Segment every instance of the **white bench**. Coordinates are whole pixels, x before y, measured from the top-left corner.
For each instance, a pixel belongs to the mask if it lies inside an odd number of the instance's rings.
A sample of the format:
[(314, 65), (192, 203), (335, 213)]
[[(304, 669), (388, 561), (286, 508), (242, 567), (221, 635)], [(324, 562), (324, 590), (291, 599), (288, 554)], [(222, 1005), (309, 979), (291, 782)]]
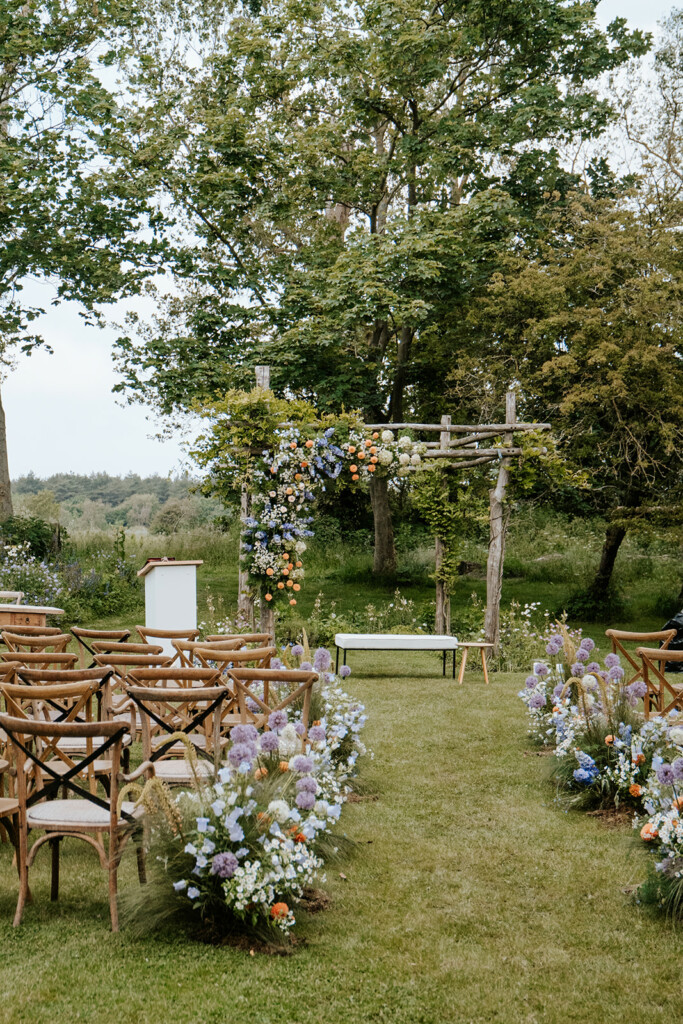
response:
[(453, 678), (455, 678), (456, 652), (458, 645), (457, 638), (445, 635), (411, 634), (362, 634), (340, 633), (335, 635), (336, 655), (336, 672), (339, 672), (339, 653), (341, 649), (343, 655), (342, 664), (346, 664), (346, 652), (352, 650), (437, 651), (441, 651), (443, 656), (443, 673), (445, 677), (446, 657), (448, 651), (453, 651)]

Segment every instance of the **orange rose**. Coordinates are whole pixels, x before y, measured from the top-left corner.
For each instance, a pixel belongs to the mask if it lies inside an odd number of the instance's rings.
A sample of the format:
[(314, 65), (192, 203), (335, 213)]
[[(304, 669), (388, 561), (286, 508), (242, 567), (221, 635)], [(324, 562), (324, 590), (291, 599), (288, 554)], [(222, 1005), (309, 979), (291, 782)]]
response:
[(365, 459), (365, 452), (361, 451), (358, 454), (358, 459), (361, 460)]
[(297, 592), (301, 590), (300, 584), (296, 583), (294, 583), (293, 586), (294, 591)]
[(377, 450), (376, 445), (375, 447), (374, 445), (370, 447), (370, 451), (373, 455), (375, 454)]
[(351, 445), (349, 445), (348, 450), (349, 454), (354, 454), (356, 451), (356, 447)]
[(357, 474), (353, 474), (352, 479), (353, 481), (357, 481), (359, 479), (359, 475)]
[(288, 495), (292, 495), (293, 493), (293, 488), (289, 487), (286, 490), (286, 494)]
[(303, 469), (307, 468), (309, 464), (307, 461), (302, 461), (300, 464)]
[(633, 759), (633, 764), (638, 766), (643, 764), (646, 759), (644, 754), (640, 753)]
[(367, 468), (369, 473), (370, 472), (375, 472), (376, 470), (376, 466), (371, 464)]
[(266, 571), (266, 575), (271, 576), (273, 575), (274, 571), (270, 566)]
[(271, 907), (270, 914), (275, 919), (282, 919), (286, 918), (289, 912), (289, 908), (287, 904), (283, 902), (278, 902)]
[(314, 444), (315, 443), (311, 440), (307, 440), (305, 443), (305, 447), (310, 448), (312, 448)]
[(652, 841), (658, 837), (658, 831), (653, 824), (648, 822), (641, 828), (640, 833), (641, 838), (645, 841)]
[(376, 464), (378, 461), (378, 457), (373, 455), (370, 460), (372, 464)]
[(284, 589), (284, 583), (281, 581), (280, 580), (277, 584), (277, 588), (280, 589)]
[(282, 556), (285, 561), (289, 560), (290, 556), (289, 553), (284, 552)]
[(273, 597), (272, 594), (268, 593), (266, 594), (265, 595), (265, 599), (267, 602), (272, 601)]
[(351, 473), (356, 473), (358, 468), (357, 465), (354, 464), (349, 467)]
[(302, 474), (297, 472), (296, 474), (295, 472), (295, 480), (300, 481), (302, 478)]
[(295, 442), (291, 442), (289, 446), (292, 450), (296, 449), (297, 446)]
[(372, 433), (372, 438), (374, 439), (378, 439), (379, 437), (379, 433), (375, 431), (375, 432)]
[(371, 447), (372, 446), (372, 442), (370, 440), (366, 440), (365, 442), (365, 446), (367, 447)]
[(614, 736), (610, 734), (606, 736), (604, 741), (606, 745), (612, 745), (614, 742)]
[(293, 599), (290, 599), (289, 603), (291, 606), (295, 606), (297, 603), (296, 599), (292, 598)]
[(297, 568), (303, 567), (302, 566), (302, 562), (300, 561), (298, 561), (295, 563)]
[(283, 573), (283, 575), (287, 576), (288, 575), (290, 570), (289, 569), (288, 567), (284, 567), (282, 571)]
[(257, 781), (267, 776), (269, 771), (265, 768), (258, 767), (254, 773), (254, 777)]
[(289, 764), (288, 762), (283, 760), (279, 762), (279, 770), (284, 773), (288, 771), (289, 769)]
[(635, 783), (629, 787), (629, 791), (630, 795), (637, 798), (641, 796), (642, 792), (642, 788), (639, 784)]
[(286, 586), (288, 587), (292, 587), (293, 585), (293, 583), (291, 579), (288, 579), (286, 582)]

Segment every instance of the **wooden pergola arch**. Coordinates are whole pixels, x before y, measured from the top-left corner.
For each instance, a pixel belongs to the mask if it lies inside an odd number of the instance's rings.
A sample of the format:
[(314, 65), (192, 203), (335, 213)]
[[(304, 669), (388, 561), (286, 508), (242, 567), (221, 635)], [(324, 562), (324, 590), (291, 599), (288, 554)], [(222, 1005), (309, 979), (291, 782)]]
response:
[[(485, 630), (486, 640), (497, 645), (499, 637), (499, 621), (507, 521), (505, 498), (512, 459), (524, 455), (523, 449), (515, 444), (515, 434), (550, 429), (550, 424), (518, 422), (516, 416), (516, 392), (510, 389), (506, 395), (506, 417), (504, 423), (484, 424), (454, 424), (450, 415), (442, 415), (440, 423), (367, 423), (364, 428), (370, 431), (407, 429), (415, 434), (440, 435), (438, 440), (427, 440), (424, 458), (444, 460), (446, 467), (458, 470), (498, 462), (497, 483), (489, 490), (489, 512), (490, 534), (487, 562)], [(444, 582), (437, 578), (435, 628), (437, 634), (450, 634), (450, 599)], [(253, 597), (249, 591), (247, 573), (240, 568), (238, 613), (253, 622)], [(256, 366), (256, 385), (267, 390), (270, 382), (270, 367)], [(438, 570), (445, 553), (443, 538), (435, 537), (435, 563)], [(243, 518), (249, 513), (250, 496), (245, 486), (242, 492), (241, 510)], [(273, 608), (266, 606), (262, 611), (262, 625), (265, 630), (264, 613), (272, 626)], [(492, 447), (499, 438), (502, 443)]]

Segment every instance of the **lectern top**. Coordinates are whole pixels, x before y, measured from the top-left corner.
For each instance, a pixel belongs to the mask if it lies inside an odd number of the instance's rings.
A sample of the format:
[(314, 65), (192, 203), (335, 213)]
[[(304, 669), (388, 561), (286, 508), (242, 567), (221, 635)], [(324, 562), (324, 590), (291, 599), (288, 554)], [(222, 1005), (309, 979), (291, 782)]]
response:
[(137, 572), (137, 576), (141, 577), (146, 575), (153, 569), (157, 567), (188, 566), (197, 566), (203, 564), (203, 560), (179, 560), (163, 558), (149, 560), (143, 568)]

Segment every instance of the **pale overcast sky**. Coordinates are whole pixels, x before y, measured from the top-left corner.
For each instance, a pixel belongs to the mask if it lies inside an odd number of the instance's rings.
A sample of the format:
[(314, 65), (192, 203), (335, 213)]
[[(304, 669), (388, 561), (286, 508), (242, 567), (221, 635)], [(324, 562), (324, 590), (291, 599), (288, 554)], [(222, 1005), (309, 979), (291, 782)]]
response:
[[(21, 358), (16, 369), (4, 384), (3, 395), (7, 421), (10, 468), (13, 477), (32, 471), (41, 477), (56, 472), (90, 472), (106, 471), (113, 474), (137, 473), (165, 475), (180, 469), (183, 454), (178, 440), (160, 442), (150, 437), (155, 431), (154, 424), (147, 420), (145, 408), (137, 406), (120, 406), (111, 391), (116, 379), (111, 360), (111, 347), (115, 331), (84, 327), (75, 307), (65, 305), (50, 310), (42, 326), (44, 335), (56, 352), (52, 356), (39, 351), (30, 358)], [(604, 24), (619, 16), (626, 17), (634, 27), (654, 30), (657, 23), (674, 5), (664, 0), (603, 0), (598, 9), (599, 20)]]

